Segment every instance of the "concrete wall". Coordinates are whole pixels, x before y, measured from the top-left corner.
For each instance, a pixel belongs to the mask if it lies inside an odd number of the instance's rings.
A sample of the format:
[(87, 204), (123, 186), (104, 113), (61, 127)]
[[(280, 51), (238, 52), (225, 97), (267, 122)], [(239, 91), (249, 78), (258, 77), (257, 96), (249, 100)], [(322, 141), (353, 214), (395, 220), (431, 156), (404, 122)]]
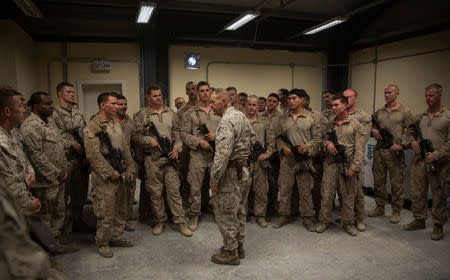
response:
[[(311, 97), (311, 104), (314, 109), (320, 110), (321, 104), (322, 80), (322, 64), (327, 63), (325, 54), (318, 52), (297, 52), (266, 50), (257, 50), (241, 48), (208, 47), (184, 46), (170, 45), (169, 50), (170, 104), (174, 108), (174, 99), (181, 96), (186, 98), (185, 91), (185, 84), (189, 81), (197, 82), (208, 79), (212, 87), (220, 87), (235, 86), (239, 92), (244, 92), (261, 96), (266, 96), (272, 92), (276, 92), (280, 88), (289, 88), (296, 87), (305, 89)], [(184, 70), (184, 53), (200, 53), (200, 70)], [(293, 83), (292, 82), (292, 70), (289, 63), (295, 63)]]
[[(423, 111), (427, 108), (424, 99), (424, 88), (428, 85), (435, 82), (441, 84), (444, 88), (444, 93), (443, 102), (447, 109), (450, 104), (449, 100), (450, 84), (450, 72), (449, 68), (450, 56), (450, 30), (445, 31), (382, 45), (375, 47), (360, 50), (353, 52), (350, 56), (350, 64), (365, 63), (360, 65), (355, 65), (351, 68), (349, 85), (360, 93), (359, 104), (360, 108), (367, 112), (372, 112), (375, 103), (375, 110), (379, 108), (385, 104), (383, 92), (386, 85), (393, 83), (398, 85), (400, 89), (399, 101), (410, 108), (415, 114)], [(376, 56), (376, 52), (378, 52), (378, 59), (383, 61), (377, 62), (376, 79), (375, 81), (375, 63), (366, 63), (374, 60)], [(376, 86), (374, 104), (374, 85)], [(389, 59), (401, 56), (403, 58)]]

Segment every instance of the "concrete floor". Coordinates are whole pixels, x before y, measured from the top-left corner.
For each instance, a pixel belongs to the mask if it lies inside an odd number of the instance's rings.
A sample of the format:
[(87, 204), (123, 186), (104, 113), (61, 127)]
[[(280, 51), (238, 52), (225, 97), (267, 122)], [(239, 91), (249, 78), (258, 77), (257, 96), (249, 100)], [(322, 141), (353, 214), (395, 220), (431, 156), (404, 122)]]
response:
[[(217, 252), (222, 244), (221, 236), (211, 215), (203, 216), (199, 228), (191, 238), (184, 237), (170, 225), (157, 237), (152, 235), (150, 226), (137, 223), (137, 231), (125, 234), (138, 245), (131, 248), (113, 248), (115, 256), (110, 259), (102, 258), (97, 252), (92, 235), (75, 235), (74, 239), (82, 249), (76, 253), (57, 256), (56, 260), (61, 266), (69, 279), (106, 279), (246, 279), (375, 279), (379, 280), (394, 279), (450, 279), (450, 227), (448, 222), (444, 229), (446, 235), (442, 241), (431, 241), (431, 217), (427, 222), (427, 229), (411, 232), (404, 231), (401, 227), (412, 219), (412, 211), (404, 210), (399, 224), (390, 224), (388, 218), (390, 206), (385, 217), (367, 218), (368, 230), (355, 237), (348, 236), (339, 224), (333, 224), (322, 234), (308, 232), (302, 227), (300, 218), (280, 229), (267, 228), (261, 229), (253, 218), (248, 222), (246, 244), (246, 257), (239, 266), (223, 266), (210, 262), (211, 255)], [(366, 197), (366, 208), (371, 209), (375, 203), (372, 198)]]

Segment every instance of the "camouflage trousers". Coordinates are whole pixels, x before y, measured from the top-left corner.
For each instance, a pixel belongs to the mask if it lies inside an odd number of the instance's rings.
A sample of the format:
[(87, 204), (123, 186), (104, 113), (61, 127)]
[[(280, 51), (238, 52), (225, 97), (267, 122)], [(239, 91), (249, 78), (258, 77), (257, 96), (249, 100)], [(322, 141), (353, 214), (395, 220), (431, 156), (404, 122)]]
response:
[(423, 158), (414, 157), (411, 167), (410, 191), (412, 202), (412, 208), (414, 219), (427, 219), (428, 193), (428, 186), (431, 186), (432, 196), (432, 213), (433, 223), (442, 225), (447, 222), (448, 216), (446, 204), (447, 198), (450, 194), (448, 192), (450, 177), (450, 166), (448, 162), (439, 165), (439, 174), (432, 176), (425, 171), (424, 162)]
[(255, 162), (253, 165), (253, 173), (254, 173), (252, 182), (251, 187), (255, 194), (254, 201), (254, 215), (257, 217), (265, 217), (267, 212), (269, 183), (268, 180), (268, 168), (263, 168), (259, 162)]
[(205, 171), (210, 172), (212, 164), (213, 158), (213, 154), (209, 152), (195, 151), (191, 149), (190, 153), (189, 172), (188, 170), (187, 180), (190, 186), (189, 207), (189, 216), (201, 216), (202, 196), (202, 190), (203, 182), (205, 175)]
[(281, 157), (279, 178), (278, 182), (280, 195), (280, 203), (278, 213), (281, 216), (287, 216), (291, 214), (291, 198), (294, 185), (298, 188), (299, 194), (299, 210), (302, 217), (313, 217), (313, 209), (312, 190), (314, 186), (314, 181), (311, 173), (304, 171), (300, 171), (300, 165), (296, 163), (293, 159), (290, 159), (283, 155)]
[(145, 185), (146, 190), (150, 193), (151, 205), (153, 213), (154, 213), (156, 222), (163, 222), (167, 221), (166, 209), (163, 197), (163, 192), (165, 191), (167, 198), (167, 202), (170, 210), (173, 215), (173, 223), (178, 224), (183, 223), (187, 220), (182, 205), (182, 199), (180, 193), (180, 181), (178, 173), (173, 166), (169, 164), (162, 168), (159, 168), (161, 164), (168, 160), (166, 158), (162, 157), (154, 161), (150, 156), (146, 156), (144, 165), (146, 174)]
[(269, 170), (268, 175), (269, 188), (268, 193), (268, 198), (267, 213), (270, 217), (271, 216), (275, 215), (277, 213), (278, 191), (278, 181), (280, 165), (280, 161), (278, 155), (272, 155), (269, 159), (269, 163), (271, 167)]
[(65, 216), (66, 207), (64, 195), (65, 195), (65, 184), (63, 183), (57, 186), (38, 188), (33, 188), (32, 191), (33, 195), (40, 201), (41, 207), (40, 214), (45, 222), (49, 224), (55, 237), (59, 237), (63, 231)]
[(387, 194), (386, 185), (387, 171), (389, 171), (391, 187), (392, 203), (392, 211), (401, 211), (403, 204), (403, 194), (404, 192), (403, 183), (405, 175), (405, 162), (403, 152), (400, 156), (396, 156), (387, 149), (376, 149), (374, 153), (373, 164), (372, 168), (374, 179), (374, 184), (375, 200), (377, 205), (383, 207), (387, 202)]
[(242, 176), (241, 180), (238, 180), (237, 173), (235, 168), (227, 168), (227, 169), (218, 185), (218, 192), (213, 194), (212, 200), (214, 208), (214, 213), (217, 226), (223, 238), (224, 249), (229, 251), (237, 249), (238, 245), (238, 242), (243, 242), (246, 234), (246, 209), (247, 199), (251, 184), (250, 173), (247, 168), (243, 168)]
[(95, 172), (92, 172), (93, 194), (93, 205), (94, 213), (97, 218), (97, 229), (95, 238), (97, 246), (103, 246), (108, 245), (111, 240), (117, 240), (122, 238), (127, 216), (127, 190), (125, 185), (121, 179), (113, 181), (109, 179), (106, 181), (102, 180)]
[(88, 172), (87, 168), (83, 164), (83, 160), (80, 158), (78, 158), (68, 161), (68, 177), (65, 182), (66, 188), (65, 197), (67, 203), (70, 196), (70, 201), (69, 206), (71, 213), (72, 221), (79, 220), (82, 218), (84, 204), (87, 197), (89, 180), (88, 177)]
[(136, 178), (134, 178), (133, 181), (129, 182), (128, 181), (126, 185), (127, 191), (127, 220), (128, 220), (132, 219), (133, 213), (133, 207), (135, 195), (136, 185)]
[(354, 211), (355, 199), (358, 187), (358, 180), (357, 176), (344, 180), (338, 170), (336, 163), (324, 163), (324, 170), (323, 174), (321, 195), (322, 197), (320, 212), (319, 217), (319, 222), (326, 224), (330, 223), (332, 218), (332, 211), (334, 199), (338, 189), (340, 193), (342, 203), (341, 208), (341, 219), (343, 224), (353, 224), (355, 220), (355, 215)]

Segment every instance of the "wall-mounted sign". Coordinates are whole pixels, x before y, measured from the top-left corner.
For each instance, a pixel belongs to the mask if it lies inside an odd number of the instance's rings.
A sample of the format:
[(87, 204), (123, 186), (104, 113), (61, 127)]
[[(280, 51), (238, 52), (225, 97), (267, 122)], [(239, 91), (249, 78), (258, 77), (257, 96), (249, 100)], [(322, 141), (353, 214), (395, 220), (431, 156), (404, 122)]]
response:
[(95, 72), (106, 72), (111, 71), (111, 62), (102, 60), (97, 60), (99, 61), (94, 61), (92, 64), (92, 70)]
[(184, 61), (185, 69), (189, 69), (198, 70), (200, 65), (200, 54), (194, 54), (190, 53), (184, 55)]

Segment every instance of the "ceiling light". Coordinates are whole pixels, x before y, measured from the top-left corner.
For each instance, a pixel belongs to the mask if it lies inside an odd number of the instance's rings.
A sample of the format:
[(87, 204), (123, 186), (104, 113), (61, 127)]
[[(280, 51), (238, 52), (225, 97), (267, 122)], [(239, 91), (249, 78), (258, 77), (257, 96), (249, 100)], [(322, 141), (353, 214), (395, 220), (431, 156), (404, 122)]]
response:
[(224, 29), (227, 30), (235, 30), (239, 28), (252, 20), (259, 16), (259, 14), (254, 12), (248, 12), (243, 14), (236, 19), (231, 22), (227, 25), (226, 25)]
[(149, 20), (156, 7), (156, 4), (154, 3), (143, 1), (144, 2), (140, 2), (140, 7), (138, 12), (137, 19), (136, 18), (137, 23), (148, 23)]
[(332, 27), (346, 21), (348, 19), (341, 17), (336, 17), (332, 19), (328, 21), (327, 21), (308, 29), (304, 30), (302, 33), (306, 35), (311, 35), (319, 32)]
[(185, 69), (196, 70), (198, 70), (200, 66), (199, 64), (200, 62), (200, 54), (196, 54), (190, 53), (184, 55), (184, 61)]
[(39, 10), (37, 6), (33, 1), (34, 0), (13, 0), (14, 3), (23, 11), (25, 15), (36, 18), (42, 18), (42, 14), (40, 10)]

